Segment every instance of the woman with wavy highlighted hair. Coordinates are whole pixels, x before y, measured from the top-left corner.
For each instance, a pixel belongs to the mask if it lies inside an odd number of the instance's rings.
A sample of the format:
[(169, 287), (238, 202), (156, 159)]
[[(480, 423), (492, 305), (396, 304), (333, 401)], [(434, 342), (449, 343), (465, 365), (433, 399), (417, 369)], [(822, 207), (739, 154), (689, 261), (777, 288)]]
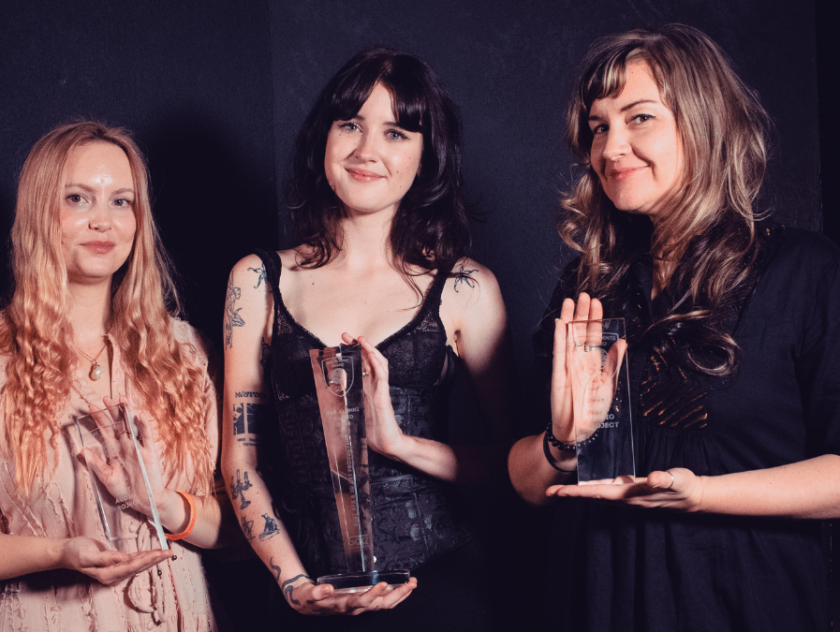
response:
[[(208, 358), (205, 345), (188, 324), (177, 319), (178, 301), (151, 213), (145, 162), (126, 131), (94, 122), (80, 122), (58, 127), (36, 142), (21, 171), (12, 237), (15, 290), (0, 319), (0, 579), (5, 586), (0, 597), (0, 620), (14, 629), (52, 630), (215, 629), (197, 547), (213, 547), (219, 544), (222, 513), (212, 485), (218, 447), (218, 418), (215, 388), (207, 372)], [(162, 525), (172, 534), (171, 550), (129, 554), (106, 549), (87, 477), (78, 477), (78, 460), (62, 437), (62, 429), (76, 417), (119, 402), (140, 413), (138, 425), (157, 455), (161, 476), (150, 478)], [(131, 529), (139, 539), (150, 537), (147, 516), (138, 513)]]
[[(702, 32), (684, 25), (669, 25), (657, 30), (636, 30), (599, 40), (586, 57), (569, 106), (567, 139), (586, 169), (563, 203), (559, 234), (579, 254), (562, 275), (536, 340), (537, 380), (545, 395), (538, 432), (519, 441), (510, 453), (509, 468), (514, 487), (533, 504), (556, 503), (548, 605), (558, 629), (581, 631), (705, 631), (828, 630), (828, 564), (821, 545), (821, 520), (840, 516), (840, 252), (820, 235), (772, 224), (756, 203), (765, 170), (767, 117), (755, 94), (741, 82), (721, 48)], [(577, 444), (567, 351), (566, 323), (621, 316), (626, 320), (636, 477), (576, 486), (578, 450), (595, 448), (604, 428)]]

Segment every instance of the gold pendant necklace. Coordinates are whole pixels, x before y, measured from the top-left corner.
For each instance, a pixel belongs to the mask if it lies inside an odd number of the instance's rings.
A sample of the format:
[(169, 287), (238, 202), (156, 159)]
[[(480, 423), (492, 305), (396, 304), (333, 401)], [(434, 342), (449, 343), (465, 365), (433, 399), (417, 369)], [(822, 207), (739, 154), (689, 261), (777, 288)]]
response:
[(107, 346), (107, 340), (106, 342), (94, 358), (88, 355), (76, 346), (77, 351), (86, 359), (91, 362), (91, 368), (88, 377), (93, 381), (98, 381), (101, 377), (102, 373), (102, 369), (97, 360)]

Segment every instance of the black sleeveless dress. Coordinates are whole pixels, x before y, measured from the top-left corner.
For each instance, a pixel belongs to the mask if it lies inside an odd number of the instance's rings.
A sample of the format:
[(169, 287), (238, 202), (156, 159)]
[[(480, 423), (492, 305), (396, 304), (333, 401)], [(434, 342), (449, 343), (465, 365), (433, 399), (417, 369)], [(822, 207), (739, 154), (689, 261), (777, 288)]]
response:
[[(275, 309), (271, 351), (266, 368), (278, 424), (263, 442), (260, 471), (269, 482), (273, 501), (293, 537), (298, 554), (311, 577), (347, 571), (309, 353), (310, 349), (326, 347), (323, 342), (297, 322), (287, 310), (278, 287), (282, 266), (277, 253), (260, 252), (274, 296)], [(376, 570), (408, 569), (412, 572), (461, 548), (473, 539), (464, 501), (455, 486), (369, 451), (375, 561)], [(448, 274), (439, 272), (427, 291), (422, 307), (407, 325), (376, 346), (389, 361), (390, 393), (397, 421), (405, 434), (446, 442), (448, 431), (448, 397), (459, 358), (446, 343), (446, 333), (439, 314), (441, 296)], [(316, 624), (319, 630), (330, 621), (348, 626), (347, 617), (305, 617), (293, 612), (295, 624)], [(436, 587), (423, 585), (392, 613), (414, 611), (421, 600), (417, 594), (431, 593)], [(377, 621), (384, 623), (383, 613), (363, 616), (365, 630)], [(446, 611), (446, 604), (438, 602), (422, 610)], [(405, 622), (401, 616), (400, 625), (423, 630), (418, 621)], [(449, 581), (464, 583), (467, 579), (452, 577)]]

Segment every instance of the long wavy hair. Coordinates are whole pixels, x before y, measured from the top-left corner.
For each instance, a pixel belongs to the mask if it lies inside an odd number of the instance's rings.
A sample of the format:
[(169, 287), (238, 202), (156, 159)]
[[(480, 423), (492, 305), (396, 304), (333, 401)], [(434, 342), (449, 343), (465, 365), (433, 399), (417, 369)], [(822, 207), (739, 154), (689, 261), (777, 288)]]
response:
[(467, 212), (462, 193), (461, 155), (462, 129), (460, 114), (437, 75), (424, 62), (412, 55), (381, 47), (360, 51), (327, 84), (306, 119), (295, 143), (292, 177), (288, 183), (287, 200), (298, 236), (312, 251), (301, 263), (306, 266), (319, 267), (327, 264), (342, 247), (341, 221), (345, 209), (327, 182), (324, 163), (328, 132), (335, 121), (354, 118), (377, 84), (382, 84), (392, 94), (397, 124), (408, 131), (422, 133), (423, 143), (420, 172), (401, 202), (393, 220), (390, 236), (391, 251), (406, 278), (411, 278), (413, 265), (425, 270), (449, 270), (458, 259), (468, 254), (471, 244)]
[[(12, 264), (15, 286), (13, 296), (0, 317), (0, 352), (8, 357), (1, 433), (3, 452), (14, 460), (16, 487), (27, 495), (37, 481), (47, 480), (57, 460), (60, 431), (59, 418), (66, 405), (79, 361), (75, 347), (66, 269), (62, 255), (59, 216), (64, 168), (68, 155), (75, 147), (98, 142), (110, 143), (123, 149), (131, 167), (135, 196), (136, 233), (132, 251), (112, 281), (112, 307), (110, 331), (123, 356), (126, 377), (144, 410), (157, 421), (164, 452), (161, 456), (169, 472), (187, 475), (195, 493), (209, 493), (214, 463), (202, 421), (207, 405), (203, 372), (197, 361), (195, 348), (175, 341), (171, 320), (179, 311), (177, 294), (151, 212), (146, 165), (140, 150), (125, 130), (87, 121), (58, 126), (38, 141), (26, 159), (19, 180), (15, 219), (12, 230)], [(49, 448), (54, 449), (55, 461), (50, 463)]]
[[(701, 31), (684, 25), (672, 24), (656, 30), (635, 30), (596, 41), (586, 57), (567, 112), (567, 143), (587, 168), (563, 200), (558, 229), (565, 242), (582, 254), (576, 289), (606, 299), (618, 293), (633, 262), (646, 253), (667, 264), (658, 266), (658, 283), (671, 297), (673, 306), (666, 316), (650, 327), (666, 347), (692, 340), (708, 353), (693, 355), (687, 350), (692, 367), (712, 376), (731, 373), (738, 363), (738, 347), (723, 325), (733, 301), (750, 281), (758, 250), (754, 204), (766, 169), (769, 120), (755, 93), (739, 79), (722, 49)], [(619, 94), (625, 85), (627, 64), (640, 61), (648, 64), (665, 104), (673, 111), (683, 151), (683, 167), (679, 190), (667, 202), (655, 229), (647, 217), (618, 211), (606, 195), (589, 159), (593, 138), (587, 117), (594, 100)]]

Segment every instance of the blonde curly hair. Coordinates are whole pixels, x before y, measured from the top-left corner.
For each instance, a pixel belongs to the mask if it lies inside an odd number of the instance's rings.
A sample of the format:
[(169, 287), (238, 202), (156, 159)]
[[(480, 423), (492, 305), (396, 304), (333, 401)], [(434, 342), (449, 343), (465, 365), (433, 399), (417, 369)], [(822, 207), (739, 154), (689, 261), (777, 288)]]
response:
[[(206, 494), (211, 490), (214, 462), (203, 424), (209, 396), (204, 390), (204, 371), (196, 359), (195, 348), (176, 341), (171, 323), (180, 309), (167, 258), (151, 214), (146, 165), (141, 152), (126, 130), (88, 120), (59, 126), (38, 140), (26, 160), (19, 179), (16, 213), (12, 231), (14, 294), (0, 317), (0, 352), (8, 357), (1, 436), (3, 454), (14, 461), (16, 487), (27, 496), (38, 480), (47, 480), (57, 461), (57, 445), (60, 433), (59, 417), (68, 399), (79, 359), (73, 345), (73, 325), (68, 316), (70, 299), (58, 220), (63, 173), (67, 157), (74, 147), (99, 142), (110, 143), (124, 150), (131, 168), (135, 193), (136, 236), (128, 260), (115, 275), (112, 285), (111, 333), (124, 358), (126, 376), (145, 411), (158, 422), (163, 460), (171, 473), (188, 475), (193, 493)], [(49, 446), (55, 453), (55, 463), (49, 464)]]

